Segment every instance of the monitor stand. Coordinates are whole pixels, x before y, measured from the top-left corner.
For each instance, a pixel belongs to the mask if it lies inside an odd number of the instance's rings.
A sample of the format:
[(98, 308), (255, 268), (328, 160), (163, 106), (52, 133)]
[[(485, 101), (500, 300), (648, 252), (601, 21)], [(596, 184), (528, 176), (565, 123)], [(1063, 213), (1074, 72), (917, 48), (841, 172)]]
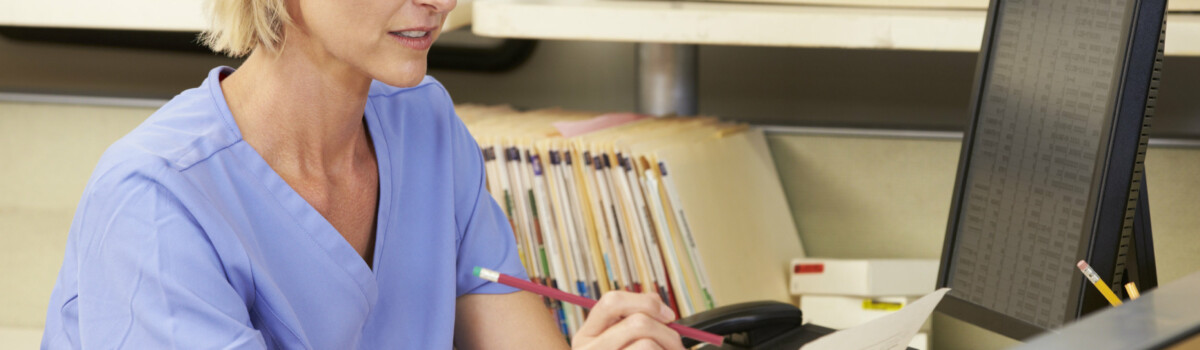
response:
[[(1122, 287), (1113, 290), (1121, 297), (1127, 297), (1123, 286), (1129, 282), (1134, 282), (1139, 291), (1145, 292), (1157, 287), (1157, 277), (1153, 244), (1147, 186), (1145, 171), (1142, 171), (1139, 191), (1140, 195), (1133, 222), (1132, 237), (1122, 237), (1121, 242), (1122, 248), (1127, 246), (1125, 258), (1125, 273), (1117, 285)], [(1122, 257), (1118, 256), (1118, 267)]]
[[(1150, 213), (1147, 188), (1144, 171), (1138, 171), (1132, 175), (1142, 177), (1141, 181), (1137, 181), (1138, 191), (1132, 193), (1138, 196), (1131, 227), (1127, 229), (1123, 229), (1119, 238), (1118, 249), (1112, 265), (1107, 267), (1092, 265), (1099, 271), (1111, 271), (1111, 276), (1105, 272), (1100, 272), (1102, 279), (1119, 299), (1129, 299), (1124, 285), (1133, 281), (1140, 292), (1147, 292), (1157, 287), (1157, 278), (1151, 229)], [(1085, 281), (1083, 293), (1077, 319), (1097, 311), (1110, 307), (1109, 302), (1092, 286)]]

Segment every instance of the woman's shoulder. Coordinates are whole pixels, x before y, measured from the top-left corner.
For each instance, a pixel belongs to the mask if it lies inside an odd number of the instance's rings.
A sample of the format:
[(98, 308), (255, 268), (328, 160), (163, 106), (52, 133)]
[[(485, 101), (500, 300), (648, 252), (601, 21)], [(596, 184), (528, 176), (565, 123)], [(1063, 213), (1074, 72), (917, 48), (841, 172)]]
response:
[(204, 122), (206, 114), (193, 89), (181, 93), (150, 116), (138, 126), (109, 146), (100, 157), (89, 179), (85, 197), (99, 193), (104, 196), (127, 191), (135, 188), (148, 189), (165, 189), (179, 182), (182, 173), (200, 161), (211, 157), (213, 149), (224, 148), (216, 144), (223, 143), (220, 136), (214, 137), (212, 122)]
[(186, 169), (239, 141), (240, 137), (226, 116), (227, 112), (219, 98), (210, 86), (212, 79), (206, 79), (202, 85), (182, 92), (174, 97), (153, 113), (143, 122), (108, 148), (98, 164), (97, 171), (103, 171), (106, 167), (123, 168), (136, 168), (157, 164), (178, 170)]
[(163, 105), (138, 126), (109, 146), (99, 159), (89, 179), (81, 200), (77, 217), (104, 220), (129, 213), (154, 209), (157, 215), (173, 215), (185, 212), (187, 199), (201, 196), (193, 177), (187, 172), (202, 162), (220, 158), (217, 154), (241, 139), (236, 132), (231, 131), (222, 117), (219, 105), (213, 99), (206, 82), (198, 87), (183, 91)]

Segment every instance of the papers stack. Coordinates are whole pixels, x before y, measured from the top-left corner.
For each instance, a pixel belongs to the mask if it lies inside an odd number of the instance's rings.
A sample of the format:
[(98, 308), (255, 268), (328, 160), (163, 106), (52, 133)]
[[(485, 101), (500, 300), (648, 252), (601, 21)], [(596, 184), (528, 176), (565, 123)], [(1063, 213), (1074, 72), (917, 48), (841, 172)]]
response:
[[(625, 113), (607, 114), (558, 110), (515, 111), (507, 107), (459, 105), (456, 110), (482, 149), (487, 175), (488, 191), (504, 209), (513, 227), (523, 265), (534, 282), (593, 298), (613, 289), (655, 294), (683, 317), (727, 303), (757, 300), (789, 300), (786, 269), (789, 259), (804, 255), (775, 167), (761, 130), (704, 117), (654, 118)], [(571, 334), (582, 324), (585, 312), (577, 307), (546, 301), (559, 319), (564, 333)]]

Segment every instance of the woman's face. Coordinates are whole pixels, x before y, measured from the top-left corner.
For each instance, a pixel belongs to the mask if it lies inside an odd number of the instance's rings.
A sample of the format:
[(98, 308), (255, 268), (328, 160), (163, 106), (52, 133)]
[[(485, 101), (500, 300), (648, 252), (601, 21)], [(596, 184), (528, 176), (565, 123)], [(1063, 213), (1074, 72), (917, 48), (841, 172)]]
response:
[(456, 0), (289, 0), (289, 10), (296, 26), (285, 33), (285, 45), (298, 44), (311, 57), (322, 62), (317, 64), (334, 64), (338, 61), (372, 78), (394, 86), (414, 86), (422, 80), (426, 72), (428, 49), (439, 34), (446, 15), (456, 6)]

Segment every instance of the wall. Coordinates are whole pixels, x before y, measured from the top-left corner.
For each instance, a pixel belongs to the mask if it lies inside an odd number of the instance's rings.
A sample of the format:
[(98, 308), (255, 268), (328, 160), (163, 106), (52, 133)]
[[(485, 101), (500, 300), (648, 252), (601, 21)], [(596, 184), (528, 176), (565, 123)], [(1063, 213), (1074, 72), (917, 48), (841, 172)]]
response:
[(88, 176), (105, 148), (144, 119), (151, 110), (140, 108), (122, 108), (83, 106), (0, 103), (0, 165), (0, 179), (5, 179), (0, 185), (0, 272), (0, 326), (41, 327), (50, 290), (61, 262), (70, 222)]
[[(956, 140), (901, 139), (828, 136), (803, 136), (773, 135), (770, 145), (807, 254), (817, 257), (861, 258), (940, 258), (958, 161), (960, 142)], [(1200, 240), (1195, 235), (1200, 224), (1200, 216), (1194, 215), (1200, 206), (1200, 151), (1191, 148), (1151, 147), (1147, 154), (1146, 164), (1158, 276), (1162, 284), (1200, 270)]]

